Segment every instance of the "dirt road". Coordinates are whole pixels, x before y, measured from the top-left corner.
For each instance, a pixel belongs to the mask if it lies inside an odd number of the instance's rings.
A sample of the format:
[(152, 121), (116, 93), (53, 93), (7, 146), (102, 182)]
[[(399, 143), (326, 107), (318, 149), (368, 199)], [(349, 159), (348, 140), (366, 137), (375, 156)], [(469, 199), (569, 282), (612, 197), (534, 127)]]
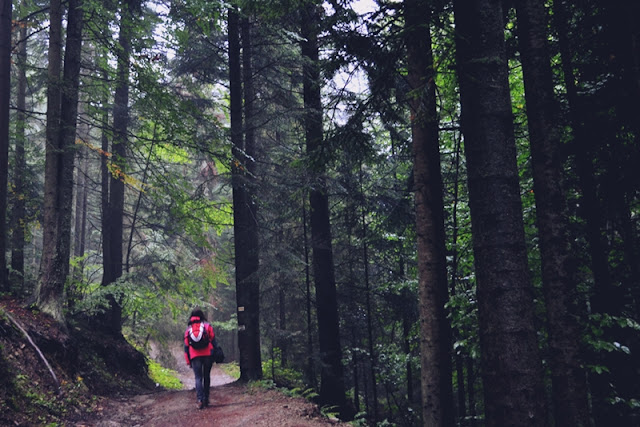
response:
[(321, 416), (317, 406), (301, 398), (288, 397), (278, 391), (259, 388), (237, 383), (218, 366), (214, 365), (211, 376), (210, 406), (201, 410), (197, 410), (193, 373), (180, 358), (182, 354), (176, 354), (179, 377), (184, 386), (183, 391), (165, 391), (125, 398), (107, 400), (98, 408), (94, 419), (76, 423), (76, 427), (132, 427), (136, 426), (163, 427), (187, 427), (204, 426), (237, 427), (252, 426), (285, 427), (306, 427), (335, 425), (339, 424)]

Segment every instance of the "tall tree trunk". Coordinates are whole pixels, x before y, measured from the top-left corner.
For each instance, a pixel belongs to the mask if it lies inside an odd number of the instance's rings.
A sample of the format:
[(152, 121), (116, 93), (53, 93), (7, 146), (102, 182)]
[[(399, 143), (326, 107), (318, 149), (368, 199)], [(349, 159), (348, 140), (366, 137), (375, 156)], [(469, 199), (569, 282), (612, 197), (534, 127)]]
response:
[(594, 295), (591, 301), (592, 310), (599, 313), (606, 312), (613, 314), (619, 311), (617, 306), (620, 299), (619, 290), (612, 284), (608, 261), (609, 253), (602, 231), (604, 221), (601, 214), (602, 210), (597, 195), (591, 145), (589, 134), (582, 119), (585, 115), (576, 84), (576, 77), (572, 61), (573, 53), (569, 32), (570, 24), (569, 14), (565, 0), (558, 0), (553, 3), (553, 9), (561, 56), (563, 73), (570, 113), (570, 119), (574, 139), (571, 144), (576, 160), (576, 171), (578, 176), (581, 195), (581, 212), (586, 222), (586, 236), (589, 247), (589, 252), (594, 283)]
[[(57, 138), (60, 124), (60, 110), (62, 55), (62, 8), (60, 0), (51, 0), (49, 8), (49, 37), (48, 62), (46, 132), (45, 174), (43, 207), (43, 248), (38, 282), (36, 290), (36, 296), (39, 300), (43, 283), (47, 280), (47, 276), (52, 268), (57, 233), (56, 224), (56, 191), (58, 186), (57, 173), (59, 150)], [(41, 303), (45, 303), (44, 298)]]
[(445, 246), (444, 213), (435, 91), (435, 75), (433, 64), (429, 19), (432, 15), (429, 0), (404, 0), (406, 33), (408, 79), (411, 91), (410, 100), (413, 147), (416, 225), (417, 233), (419, 290), (422, 409), (423, 424), (427, 426), (449, 426), (454, 424), (453, 400), (452, 396), (451, 333), (445, 307), (448, 295)]
[[(103, 108), (101, 112), (101, 149), (103, 154), (100, 159), (101, 185), (100, 203), (101, 209), (101, 226), (102, 238), (103, 266), (111, 263), (110, 257), (111, 253), (110, 246), (112, 240), (105, 234), (109, 228), (108, 218), (109, 208), (109, 190), (111, 179), (111, 175), (109, 171), (109, 159), (107, 153), (109, 153), (109, 138), (108, 134), (109, 124), (109, 109), (107, 106), (110, 104), (109, 95), (104, 92), (102, 102)], [(103, 70), (103, 78), (107, 80), (107, 72)]]
[(248, 177), (246, 147), (243, 137), (243, 104), (240, 29), (240, 20), (237, 8), (230, 8), (228, 17), (229, 47), (230, 114), (231, 120), (231, 138), (233, 159), (232, 166), (232, 180), (234, 215), (234, 237), (236, 276), (236, 295), (238, 310), (238, 341), (240, 353), (240, 381), (259, 380), (262, 376), (259, 340), (259, 289), (255, 269), (257, 248), (252, 248), (251, 244), (255, 242), (250, 223), (256, 219), (252, 217), (254, 211), (250, 206), (252, 202), (247, 183)]
[(11, 93), (10, 77), (11, 73), (11, 60), (12, 0), (0, 0), (0, 291), (10, 291), (10, 286), (8, 281), (5, 254), (7, 247), (7, 225), (5, 220), (6, 216), (8, 199), (8, 162), (9, 140), (9, 117)]
[(26, 165), (25, 153), (26, 135), (26, 102), (27, 80), (26, 72), (27, 60), (27, 26), (21, 26), (19, 34), (19, 40), (17, 59), (18, 74), (16, 126), (14, 170), (14, 190), (12, 219), (11, 256), (11, 267), (12, 273), (11, 284), (22, 292), (24, 283), (24, 259), (25, 237), (25, 187), (24, 176)]
[(378, 386), (376, 373), (377, 359), (377, 355), (374, 336), (376, 336), (373, 330), (373, 307), (371, 294), (372, 294), (369, 272), (369, 258), (368, 253), (367, 230), (365, 201), (364, 182), (362, 164), (360, 162), (359, 173), (360, 197), (363, 202), (363, 206), (361, 206), (361, 218), (363, 250), (363, 265), (365, 289), (365, 300), (367, 319), (367, 335), (368, 347), (370, 358), (370, 372), (372, 383), (372, 400), (373, 409), (372, 418), (374, 425), (378, 420), (378, 399), (377, 390)]
[(46, 179), (53, 180), (56, 184), (53, 194), (48, 195), (54, 197), (53, 210), (48, 218), (54, 222), (48, 225), (54, 227), (55, 242), (50, 242), (54, 251), (44, 271), (37, 297), (37, 304), (42, 311), (52, 315), (59, 323), (64, 323), (63, 305), (64, 299), (64, 287), (69, 271), (69, 259), (71, 247), (71, 233), (73, 190), (73, 176), (76, 147), (75, 143), (81, 58), (83, 18), (82, 0), (70, 0), (67, 22), (67, 34), (61, 96), (60, 97), (60, 113), (57, 137), (55, 141), (54, 165), (47, 172), (54, 174), (45, 176), (45, 189), (47, 189)]
[[(110, 249), (111, 239), (107, 238), (106, 233), (109, 228), (108, 218), (109, 206), (109, 190), (111, 179), (111, 175), (109, 171), (109, 159), (108, 154), (110, 150), (109, 145), (109, 115), (110, 95), (104, 91), (101, 101), (103, 106), (101, 112), (101, 153), (100, 162), (101, 192), (100, 197), (101, 219), (102, 246), (103, 258), (103, 267), (111, 263), (110, 257), (111, 251)], [(102, 78), (106, 81), (108, 78), (107, 70), (102, 70)]]
[(236, 277), (236, 290), (238, 325), (238, 345), (240, 353), (239, 364), (242, 378), (244, 372), (244, 380), (248, 380), (248, 374), (250, 363), (246, 330), (245, 315), (246, 299), (244, 289), (241, 284), (241, 278), (245, 276), (246, 266), (245, 247), (246, 243), (245, 230), (239, 226), (243, 223), (242, 215), (246, 212), (241, 207), (245, 205), (245, 193), (243, 184), (241, 163), (243, 148), (242, 121), (242, 91), (240, 45), (240, 30), (238, 12), (236, 8), (229, 8), (228, 15), (229, 69), (230, 115), (230, 124), (232, 151), (232, 190), (234, 226), (234, 242)]
[[(352, 363), (353, 391), (353, 404), (355, 413), (361, 412), (360, 397), (360, 384), (359, 365), (359, 361), (358, 352), (354, 351), (352, 354)], [(355, 328), (350, 328), (351, 338), (352, 342), (357, 342), (357, 340), (355, 332)]]
[[(635, 202), (639, 182), (636, 169), (640, 154), (640, 69), (640, 29), (636, 22), (640, 15), (640, 3), (621, 0), (598, 0), (598, 7), (602, 9), (604, 31), (608, 37), (606, 37), (609, 55), (608, 64), (612, 77), (610, 86), (614, 86), (616, 110), (615, 115), (620, 123), (612, 132), (611, 139), (616, 141), (609, 158), (608, 174), (615, 175), (610, 185), (606, 189), (608, 200), (613, 200), (615, 221), (619, 224), (624, 250), (624, 257), (629, 277), (622, 282), (621, 290), (635, 301), (636, 316), (640, 316), (640, 251), (637, 233), (633, 231), (636, 223), (631, 205)], [(623, 126), (625, 137), (619, 133)]]
[[(453, 298), (457, 295), (458, 279), (458, 273), (460, 254), (458, 248), (459, 241), (458, 240), (458, 212), (460, 180), (460, 167), (461, 145), (460, 138), (455, 138), (455, 145), (452, 169), (454, 170), (453, 187), (453, 206), (450, 215), (452, 223), (452, 237), (451, 235), (452, 248), (450, 256), (452, 260), (451, 265), (450, 297)], [(457, 397), (458, 412), (457, 415), (459, 420), (465, 419), (467, 415), (465, 403), (464, 360), (464, 354), (456, 351), (454, 357), (456, 373)], [(455, 342), (459, 333), (458, 331), (452, 329), (452, 341)]]
[(462, 117), (468, 172), (468, 181), (477, 285), (477, 294), (486, 426), (518, 425), (543, 426), (547, 420), (541, 362), (534, 322), (533, 291), (528, 269), (519, 185), (502, 16), (501, 0), (454, 0), (456, 32), (457, 63), (461, 95)]
[(59, 186), (58, 190), (60, 207), (58, 213), (58, 231), (56, 264), (64, 265), (64, 273), (59, 282), (64, 285), (69, 272), (69, 260), (71, 249), (71, 226), (73, 214), (74, 165), (76, 153), (76, 134), (78, 111), (80, 71), (81, 66), (82, 32), (84, 21), (82, 0), (70, 0), (69, 5), (63, 77), (63, 90), (61, 98), (62, 105), (61, 110), (60, 125), (62, 156), (61, 170), (58, 181)]
[[(103, 252), (110, 252), (104, 257), (102, 285), (106, 286), (115, 283), (123, 274), (123, 250), (124, 236), (123, 231), (125, 190), (124, 179), (127, 168), (127, 156), (129, 113), (129, 84), (131, 44), (133, 28), (133, 13), (137, 0), (128, 0), (122, 3), (118, 42), (120, 46), (118, 53), (116, 85), (114, 97), (112, 158), (108, 208), (104, 213), (106, 217), (106, 228), (103, 232), (103, 242), (109, 241)], [(122, 310), (120, 301), (112, 294), (108, 297), (109, 307), (104, 317), (105, 326), (112, 334), (117, 335), (121, 333)]]
[[(75, 215), (74, 232), (73, 255), (76, 259), (82, 258), (85, 254), (87, 211), (88, 196), (87, 181), (87, 177), (89, 166), (89, 157), (85, 146), (81, 146), (78, 155), (80, 163), (77, 169), (76, 178)], [(70, 310), (75, 306), (76, 300), (79, 296), (76, 290), (76, 284), (83, 280), (85, 261), (77, 263), (72, 272), (72, 281), (67, 290), (67, 303)], [(89, 132), (89, 125), (85, 123), (80, 126), (78, 138), (84, 143), (87, 143), (90, 137)]]
[(560, 156), (561, 134), (558, 121), (559, 110), (554, 96), (552, 74), (547, 44), (547, 18), (544, 4), (536, 0), (518, 0), (516, 4), (519, 34), (520, 50), (522, 60), (532, 161), (537, 220), (539, 232), (543, 286), (548, 321), (550, 366), (552, 378), (553, 398), (556, 425), (588, 426), (589, 422), (586, 376), (580, 357), (580, 329), (578, 323), (577, 286), (573, 269), (576, 264), (571, 253), (568, 231), (568, 221), (563, 180), (562, 160)]
[(285, 335), (287, 331), (286, 300), (286, 288), (284, 285), (284, 280), (278, 285), (278, 310), (279, 308), (278, 328), (280, 335), (278, 338), (278, 345), (280, 352), (281, 367), (286, 368), (288, 365), (288, 339)]
[(317, 389), (317, 381), (315, 368), (314, 347), (313, 343), (312, 300), (310, 268), (310, 254), (308, 238), (307, 215), (306, 200), (302, 200), (302, 216), (303, 234), (305, 265), (305, 286), (306, 290), (305, 294), (306, 310), (307, 338), (307, 358), (306, 375), (308, 384)]
[(465, 360), (467, 380), (467, 403), (470, 421), (469, 425), (473, 427), (477, 426), (475, 386), (476, 380), (475, 365), (474, 360), (469, 354)]
[[(76, 182), (75, 212), (73, 256), (77, 258), (83, 257), (85, 252), (86, 230), (87, 185), (88, 159), (86, 150), (83, 146), (79, 151), (79, 165), (77, 169)], [(81, 280), (83, 272), (82, 262), (74, 269), (73, 280)], [(84, 140), (83, 136), (78, 137)], [(88, 136), (88, 131), (84, 136)]]
[(413, 368), (411, 360), (411, 332), (412, 322), (411, 322), (409, 310), (402, 310), (402, 322), (403, 336), (402, 349), (407, 358), (405, 367), (407, 386), (407, 399), (410, 404), (414, 403), (415, 396), (414, 385), (414, 379)]
[(302, 8), (301, 34), (304, 40), (301, 47), (304, 64), (303, 70), (304, 125), (307, 155), (310, 159), (313, 186), (310, 191), (310, 222), (313, 272), (316, 291), (316, 295), (320, 358), (322, 363), (321, 374), (320, 401), (324, 404), (337, 406), (341, 412), (346, 413), (346, 399), (340, 340), (339, 321), (331, 235), (330, 216), (324, 171), (325, 167), (321, 152), (323, 139), (321, 89), (318, 40), (321, 4), (310, 2)]
[(241, 22), (242, 62), (242, 68), (245, 128), (244, 137), (244, 157), (242, 163), (246, 171), (244, 175), (246, 204), (242, 209), (246, 209), (245, 223), (247, 243), (247, 276), (243, 278), (242, 282), (247, 294), (245, 310), (249, 349), (250, 353), (250, 379), (262, 379), (262, 369), (260, 345), (260, 284), (258, 271), (259, 267), (259, 251), (258, 206), (256, 194), (256, 159), (255, 110), (254, 103), (256, 95), (253, 82), (253, 69), (252, 60), (253, 54), (251, 22), (249, 17), (245, 16)]
[(636, 24), (640, 14), (640, 4), (634, 1), (622, 0), (597, 0), (597, 5), (603, 17), (603, 25), (608, 33), (608, 48), (611, 56), (607, 60), (615, 71), (619, 87), (617, 100), (618, 108), (616, 113), (633, 133), (633, 143), (636, 154), (640, 144), (640, 124), (638, 120), (640, 113), (640, 27)]
[(0, 0), (0, 291), (9, 291), (10, 287), (5, 254), (7, 249), (8, 235), (7, 224), (5, 220), (8, 206), (8, 160), (10, 127), (9, 120), (10, 116), (11, 90), (10, 79), (11, 75), (12, 29), (12, 0)]
[[(586, 223), (586, 237), (591, 264), (591, 272), (593, 276), (593, 293), (590, 299), (591, 311), (595, 313), (618, 315), (620, 313), (622, 297), (621, 287), (613, 286), (609, 264), (609, 251), (603, 231), (604, 220), (602, 216), (601, 204), (598, 198), (593, 160), (592, 138), (588, 129), (588, 124), (583, 121), (585, 107), (584, 101), (580, 98), (577, 83), (577, 74), (574, 70), (572, 38), (569, 31), (571, 21), (569, 5), (563, 0), (558, 0), (553, 2), (554, 22), (557, 33), (562, 62), (562, 68), (570, 115), (570, 123), (573, 131), (572, 152), (575, 156), (576, 170), (581, 198), (580, 203), (582, 215)], [(605, 424), (616, 419), (618, 415), (608, 401), (613, 392), (612, 385), (615, 381), (608, 372), (589, 376), (593, 415), (597, 425)], [(595, 363), (611, 366), (607, 355), (596, 355)]]
[[(87, 178), (89, 163), (89, 158), (85, 144), (89, 144), (90, 134), (90, 128), (87, 122), (78, 124), (78, 139), (82, 144), (78, 151), (78, 158), (79, 164), (76, 170), (76, 180), (75, 212), (73, 252), (73, 256), (77, 259), (82, 258), (85, 253), (87, 209), (88, 196), (87, 183)], [(82, 281), (85, 261), (76, 264), (72, 271), (72, 280), (67, 290), (67, 303), (70, 310), (74, 307), (77, 296), (76, 284)], [(86, 112), (83, 106), (85, 104), (79, 103), (79, 116), (82, 116)]]

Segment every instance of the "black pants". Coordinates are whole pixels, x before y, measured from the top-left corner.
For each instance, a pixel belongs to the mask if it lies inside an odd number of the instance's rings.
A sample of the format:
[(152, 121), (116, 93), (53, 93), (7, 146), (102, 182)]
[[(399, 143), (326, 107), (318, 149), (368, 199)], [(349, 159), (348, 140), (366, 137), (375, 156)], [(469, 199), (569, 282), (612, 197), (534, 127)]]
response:
[(201, 357), (196, 357), (191, 360), (191, 364), (195, 377), (195, 387), (198, 401), (204, 402), (209, 400), (210, 382), (210, 374), (213, 362), (211, 356), (199, 356)]

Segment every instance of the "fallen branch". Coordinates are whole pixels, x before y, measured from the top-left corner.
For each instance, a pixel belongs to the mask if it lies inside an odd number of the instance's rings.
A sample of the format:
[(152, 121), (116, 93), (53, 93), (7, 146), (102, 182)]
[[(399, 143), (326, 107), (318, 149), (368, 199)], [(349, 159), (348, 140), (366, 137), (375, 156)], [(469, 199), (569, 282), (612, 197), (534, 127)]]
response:
[(0, 307), (0, 312), (2, 312), (24, 335), (36, 351), (48, 369), (56, 384), (58, 392), (60, 391), (60, 384), (58, 379), (56, 375), (51, 366), (39, 348), (32, 339), (24, 328), (7, 312)]

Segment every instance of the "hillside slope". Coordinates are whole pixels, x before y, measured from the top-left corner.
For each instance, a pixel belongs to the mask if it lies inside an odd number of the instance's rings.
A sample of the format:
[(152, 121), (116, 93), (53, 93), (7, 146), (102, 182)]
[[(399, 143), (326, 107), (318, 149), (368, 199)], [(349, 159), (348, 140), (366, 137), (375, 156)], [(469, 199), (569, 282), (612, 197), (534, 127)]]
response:
[[(40, 425), (60, 423), (65, 424), (84, 419), (98, 407), (101, 397), (143, 393), (154, 389), (154, 385), (148, 376), (145, 356), (133, 348), (124, 338), (105, 335), (98, 329), (79, 319), (72, 323), (68, 332), (62, 330), (48, 316), (24, 307), (23, 303), (3, 296), (0, 300), (0, 425)], [(38, 352), (44, 356), (45, 363)]]

